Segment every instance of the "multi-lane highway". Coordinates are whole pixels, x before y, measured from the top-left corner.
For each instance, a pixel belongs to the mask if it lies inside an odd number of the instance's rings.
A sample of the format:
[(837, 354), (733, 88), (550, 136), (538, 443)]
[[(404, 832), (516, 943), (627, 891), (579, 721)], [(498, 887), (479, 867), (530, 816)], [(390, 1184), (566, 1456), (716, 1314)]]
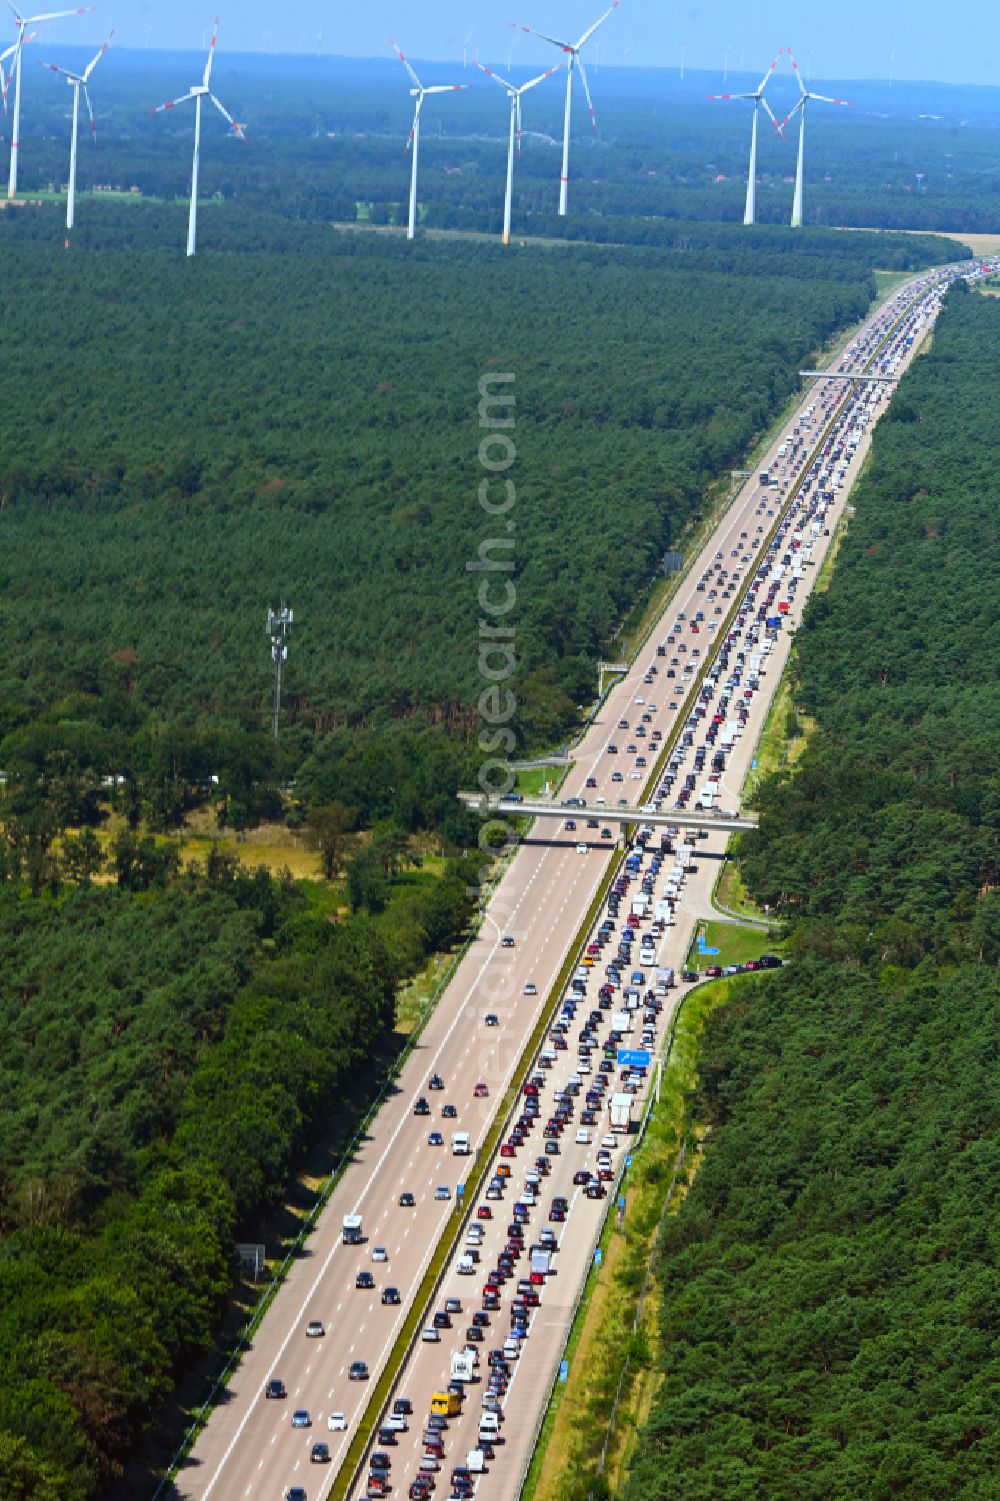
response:
[[(543, 829), (513, 857), (489, 904), (481, 933), (470, 947), (390, 1095), (349, 1165), (234, 1377), (176, 1478), (172, 1494), (192, 1500), (280, 1497), (300, 1485), (310, 1501), (327, 1496), (367, 1404), (370, 1389), (389, 1356), (443, 1228), (456, 1212), (454, 1195), (471, 1159), (451, 1155), (452, 1132), (468, 1131), (473, 1151), (484, 1138), (583, 918), (615, 853), (599, 822), (597, 829)], [(873, 423), (886, 404), (877, 386), (856, 397), (832, 380), (812, 386), (794, 423), (797, 441), (780, 453), (781, 436), (761, 464), (778, 482), (763, 489), (754, 473), (681, 583), (657, 635), (608, 697), (580, 744), (562, 794), (604, 804), (611, 830), (619, 798), (634, 804), (643, 796), (660, 749), (674, 741), (688, 694), (723, 639), (750, 626), (729, 618), (754, 576), (782, 512), (807, 477), (814, 497), (821, 488), (810, 454), (832, 414), (849, 402), (861, 436), (846, 478), (859, 468)], [(541, 1186), (545, 1217), (554, 1194), (567, 1197), (567, 1219), (551, 1224), (558, 1237), (557, 1275), (547, 1279), (504, 1401), (504, 1464), (493, 1464), (481, 1483), (484, 1495), (512, 1494), (580, 1280), (585, 1272), (603, 1200), (587, 1197), (572, 1176), (595, 1164), (607, 1111), (587, 1144), (575, 1142), (576, 1125)], [(401, 1496), (416, 1476), (430, 1395), (448, 1380), (450, 1353), (462, 1345), (472, 1309), (481, 1310), (482, 1283), (506, 1239), (507, 1213), (483, 1221), (482, 1276), (449, 1271), (440, 1296), (460, 1298), (463, 1311), (439, 1342), (419, 1342), (402, 1383), (416, 1410), (409, 1431), (391, 1451), (393, 1496)], [(810, 533), (810, 559), (795, 582), (757, 689), (739, 688), (740, 733), (720, 773), (720, 804), (733, 808), (807, 593), (848, 490), (834, 476), (818, 534)], [(657, 960), (679, 970), (696, 917), (708, 912), (714, 862), (726, 843), (726, 828), (698, 844), (697, 873), (689, 875), (672, 925), (657, 935)], [(869, 320), (837, 367), (862, 369), (910, 302), (933, 297), (930, 276), (906, 288)], [(478, 1437), (480, 1387), (476, 1385), (447, 1435), (448, 1470)], [(523, 1186), (525, 1169), (543, 1149), (538, 1131), (509, 1163), (517, 1175), (507, 1201)], [(577, 1053), (557, 1052), (560, 1067), (545, 1071), (538, 1098), (563, 1084)], [(693, 762), (693, 744), (687, 764), (654, 789), (669, 808)], [(919, 307), (910, 320), (914, 345), (898, 351), (899, 373), (928, 323)], [(349, 1214), (361, 1215), (363, 1243), (343, 1244), (342, 1223)], [(659, 1046), (676, 989), (653, 1023), (653, 1043)], [(279, 1376), (286, 1398), (268, 1400), (265, 1385)], [(317, 1441), (330, 1446), (327, 1463), (310, 1462)], [(725, 693), (724, 678), (716, 676), (706, 710)], [(368, 1379), (348, 1379), (355, 1361), (366, 1362)], [(527, 1238), (535, 1240), (543, 1210), (535, 1209)], [(430, 1116), (413, 1113), (420, 1096), (429, 1103)], [(308, 1414), (308, 1427), (292, 1426), (295, 1411)], [(399, 1302), (382, 1301), (387, 1286), (398, 1290)], [(373, 1286), (357, 1286), (359, 1272), (370, 1273)], [(318, 1320), (323, 1333), (307, 1336), (309, 1322)], [(429, 1089), (435, 1073), (445, 1087)]]

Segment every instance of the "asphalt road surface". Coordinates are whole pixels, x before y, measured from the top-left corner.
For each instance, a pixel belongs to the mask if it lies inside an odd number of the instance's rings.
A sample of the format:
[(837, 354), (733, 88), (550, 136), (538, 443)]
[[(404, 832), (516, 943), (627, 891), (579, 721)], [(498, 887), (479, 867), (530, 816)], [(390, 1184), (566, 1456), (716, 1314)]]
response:
[[(451, 1155), (451, 1132), (469, 1131), (474, 1149), (482, 1141), (610, 860), (622, 858), (599, 830), (536, 824), (531, 838), (512, 859), (489, 904), (482, 928), (440, 1000), (403, 1072), (333, 1193), (314, 1231), (169, 1493), (188, 1501), (284, 1498), (288, 1486), (303, 1485), (310, 1501), (327, 1496), (373, 1386), (392, 1348), (443, 1228), (456, 1211), (454, 1192), (473, 1159)], [(795, 474), (775, 446), (758, 468), (789, 469), (781, 489), (761, 490), (755, 472), (690, 567), (661, 625), (627, 677), (614, 687), (575, 752), (575, 763), (560, 796), (605, 797), (611, 830), (618, 798), (638, 802), (659, 749), (673, 735), (689, 684), (682, 676), (688, 661), (703, 662), (716, 645), (710, 621), (723, 618), (736, 596), (718, 570), (750, 578), (776, 513), (805, 473), (807, 454), (845, 390), (831, 382), (816, 382), (800, 405), (816, 404)], [(543, 1186), (545, 1212), (553, 1194), (565, 1194), (571, 1206), (566, 1222), (553, 1224), (561, 1245), (506, 1398), (503, 1455), (479, 1484), (489, 1496), (514, 1495), (605, 1203), (587, 1198), (571, 1183), (573, 1172), (593, 1164), (602, 1129), (589, 1147), (576, 1146), (574, 1127)], [(508, 1218), (502, 1213), (487, 1223), (480, 1277), (449, 1272), (440, 1297), (459, 1296), (464, 1313), (438, 1343), (419, 1343), (400, 1387), (414, 1401), (415, 1417), (392, 1454), (393, 1497), (401, 1496), (418, 1470), (421, 1430), (432, 1392), (448, 1379), (449, 1354), (462, 1346), (468, 1311), (480, 1308), (481, 1286)], [(690, 941), (695, 911), (705, 911), (726, 839), (724, 829), (697, 846), (697, 873), (689, 876), (674, 924), (661, 936), (662, 961), (679, 969)], [(748, 722), (727, 764), (721, 806), (733, 808), (790, 643), (788, 623), (773, 646), (761, 687), (748, 702)], [(905, 289), (867, 322), (848, 359), (835, 363), (859, 370), (913, 293)], [(461, 1460), (477, 1435), (479, 1387), (475, 1386), (448, 1435), (446, 1469)], [(829, 538), (819, 537), (788, 615), (796, 623)], [(342, 1219), (353, 1212), (363, 1215), (363, 1245), (342, 1245)], [(546, 1090), (563, 1083), (577, 1056), (571, 1050), (546, 1074)], [(542, 1147), (537, 1134), (516, 1159), (514, 1185)], [(285, 1380), (287, 1400), (266, 1401), (263, 1388), (272, 1375)], [(656, 659), (656, 644), (676, 622), (682, 625), (666, 658)], [(310, 1449), (318, 1439), (330, 1444), (330, 1463), (311, 1464)], [(369, 1381), (349, 1381), (348, 1368), (355, 1359), (368, 1363)], [(845, 487), (827, 512), (824, 527), (831, 530), (848, 492)], [(421, 1094), (431, 1103), (431, 1117), (415, 1117), (413, 1104)], [(709, 605), (697, 582), (711, 575), (717, 596)], [(643, 745), (631, 738), (644, 713), (649, 716)], [(656, 1047), (664, 1036), (670, 1005), (657, 1018)], [(375, 1277), (371, 1291), (354, 1285), (362, 1269)], [(398, 1288), (400, 1304), (382, 1304), (382, 1289)], [(327, 1428), (330, 1413), (343, 1413), (347, 1430)], [(310, 1427), (292, 1427), (292, 1412), (306, 1410)], [(322, 1321), (323, 1337), (306, 1338), (308, 1321)], [(543, 1210), (535, 1209), (527, 1240), (534, 1239)], [(666, 661), (677, 655), (676, 679), (666, 679)], [(427, 1081), (437, 1072), (445, 1089), (430, 1092)], [(429, 1146), (429, 1132), (440, 1131), (444, 1145)], [(400, 1207), (401, 1193), (413, 1193), (414, 1207)], [(443, 1118), (444, 1105), (455, 1105), (458, 1118)], [(385, 1248), (387, 1261), (372, 1261), (375, 1247)], [(652, 683), (644, 681), (651, 663), (659, 669)], [(437, 1496), (450, 1490), (441, 1476)]]

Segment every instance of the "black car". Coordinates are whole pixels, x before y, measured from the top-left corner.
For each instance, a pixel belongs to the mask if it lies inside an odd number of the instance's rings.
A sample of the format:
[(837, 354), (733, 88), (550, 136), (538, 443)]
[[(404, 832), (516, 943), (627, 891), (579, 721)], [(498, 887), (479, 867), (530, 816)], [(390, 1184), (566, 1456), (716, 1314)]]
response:
[(381, 1301), (383, 1305), (400, 1305), (401, 1301), (401, 1297), (397, 1288), (393, 1286), (388, 1286), (384, 1288), (381, 1297)]
[(425, 1097), (419, 1097), (416, 1102), (414, 1108), (414, 1114), (418, 1116), (426, 1116), (431, 1113), (429, 1103)]
[(413, 1408), (410, 1399), (403, 1397), (394, 1399), (392, 1411), (395, 1416), (408, 1416), (412, 1414)]
[(280, 1378), (272, 1378), (267, 1381), (265, 1388), (265, 1399), (284, 1399), (287, 1395), (285, 1384)]
[(431, 1077), (429, 1081), (429, 1088), (432, 1090), (444, 1090), (444, 1081), (441, 1076), (435, 1073)]
[(314, 1463), (326, 1463), (330, 1461), (330, 1452), (329, 1445), (324, 1442), (317, 1442), (312, 1445), (310, 1453), (310, 1461)]
[(405, 1191), (399, 1195), (399, 1207), (415, 1207), (415, 1199), (412, 1192)]
[(771, 954), (760, 955), (758, 963), (761, 969), (775, 969), (783, 966), (783, 960), (778, 956)]
[(375, 1284), (373, 1274), (369, 1271), (363, 1270), (358, 1272), (356, 1279), (356, 1289), (366, 1290), (370, 1290), (374, 1288)]

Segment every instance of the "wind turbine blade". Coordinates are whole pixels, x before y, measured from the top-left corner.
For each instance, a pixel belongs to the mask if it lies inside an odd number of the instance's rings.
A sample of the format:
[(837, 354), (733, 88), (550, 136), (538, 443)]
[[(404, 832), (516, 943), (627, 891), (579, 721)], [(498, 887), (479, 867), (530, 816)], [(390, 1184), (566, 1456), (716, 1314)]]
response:
[(171, 110), (197, 97), (193, 92), (189, 93), (176, 99), (150, 109), (148, 113), (157, 113)]
[(86, 83), (81, 83), (82, 90), (90, 121), (91, 133), (95, 148), (97, 144), (97, 129), (95, 117)]
[(203, 76), (203, 86), (207, 89), (209, 86), (214, 62), (219, 24), (219, 19), (216, 15), (214, 22), (214, 27), (207, 60)]
[(536, 37), (558, 47), (565, 52), (572, 53), (576, 50), (573, 45), (564, 41), (536, 31), (518, 23), (510, 23), (513, 27), (525, 33)]
[(413, 68), (403, 52), (394, 39), (390, 38), (390, 43), (396, 52), (403, 64), (416, 88), (422, 90), (423, 87)]
[(114, 34), (114, 30), (112, 30), (107, 39), (99, 51), (88, 65), (82, 76), (84, 83), (88, 82), (95, 68), (108, 49)]
[(519, 159), (521, 152), (522, 121), (521, 112), (521, 103), (520, 92), (517, 92), (514, 97), (515, 103), (515, 123), (517, 146), (517, 154)]
[(795, 102), (791, 109), (781, 122), (778, 128), (779, 132), (783, 134), (785, 128), (792, 120), (796, 114), (804, 109), (805, 99), (801, 98)]
[(807, 92), (796, 60), (790, 48), (787, 48), (788, 53), (794, 74), (800, 90), (800, 94), (804, 95)]
[(83, 79), (79, 76), (60, 66), (48, 63), (43, 60), (37, 59), (38, 65), (66, 78), (75, 83), (82, 83)]
[(836, 97), (825, 96), (811, 92), (808, 97), (817, 100), (846, 107), (854, 107), (853, 103)]
[(413, 120), (409, 134), (406, 142), (405, 151), (409, 151), (412, 145), (418, 122), (424, 95), (422, 90), (417, 98)]
[(516, 91), (519, 96), (536, 86), (556, 72), (561, 70), (561, 64), (547, 70), (541, 74), (522, 85)]
[(769, 79), (775, 70), (782, 54), (785, 49), (781, 48), (775, 57), (762, 79), (756, 92), (758, 96), (762, 93)]
[(234, 119), (225, 108), (214, 94), (209, 95), (212, 102), (229, 124), (233, 132), (241, 139), (246, 139), (245, 134), (245, 127)]
[[(762, 95), (760, 102), (773, 123), (776, 133), (781, 135), (784, 140), (784, 125), (787, 120), (779, 124), (773, 112), (766, 99)], [(797, 104), (794, 108), (799, 108), (801, 104)]]
[(596, 31), (620, 5), (620, 0), (615, 0), (611, 6), (583, 35), (576, 44), (576, 52), (580, 50)]
[(752, 93), (723, 93), (721, 94), (711, 94), (707, 96), (708, 99), (713, 100), (755, 99), (759, 96)]
[(587, 102), (588, 107), (590, 114), (592, 127), (596, 130), (596, 118), (582, 56), (577, 56), (577, 63)]
[(473, 87), (468, 84), (455, 84), (453, 85), (446, 85), (428, 86), (422, 91), (424, 95), (445, 93), (448, 92), (465, 90)]
[(480, 69), (483, 73), (492, 78), (511, 95), (516, 94), (517, 90), (506, 80), (497, 73), (482, 63), (477, 59), (473, 59), (474, 66)]
[(18, 16), (18, 13), (11, 4), (12, 10), (22, 26), (85, 14), (96, 10), (97, 6), (87, 6), (59, 12), (42, 14), (24, 18)]

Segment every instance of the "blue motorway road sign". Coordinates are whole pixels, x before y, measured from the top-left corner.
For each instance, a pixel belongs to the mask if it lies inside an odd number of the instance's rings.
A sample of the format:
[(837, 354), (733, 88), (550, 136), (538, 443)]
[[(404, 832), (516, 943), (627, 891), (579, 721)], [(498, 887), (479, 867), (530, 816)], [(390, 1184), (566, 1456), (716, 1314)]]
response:
[(568, 1361), (562, 1359), (560, 1366), (559, 1379), (561, 1383), (566, 1383), (568, 1379)]
[(619, 1066), (632, 1067), (649, 1067), (651, 1060), (651, 1051), (642, 1049), (633, 1049), (617, 1048), (617, 1061)]

